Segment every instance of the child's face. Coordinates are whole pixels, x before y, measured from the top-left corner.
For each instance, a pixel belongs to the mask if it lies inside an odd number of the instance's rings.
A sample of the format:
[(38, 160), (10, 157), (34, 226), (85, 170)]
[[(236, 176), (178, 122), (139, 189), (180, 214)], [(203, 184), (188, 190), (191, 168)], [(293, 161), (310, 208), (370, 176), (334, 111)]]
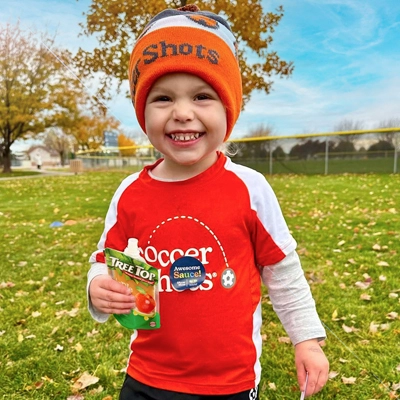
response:
[(145, 116), (146, 132), (152, 145), (164, 155), (164, 163), (172, 168), (192, 166), (198, 164), (199, 169), (205, 170), (216, 161), (216, 151), (223, 142), (227, 131), (227, 125), (225, 108), (214, 89), (199, 77), (184, 73), (174, 73), (163, 76), (155, 82), (148, 95), (145, 108)]

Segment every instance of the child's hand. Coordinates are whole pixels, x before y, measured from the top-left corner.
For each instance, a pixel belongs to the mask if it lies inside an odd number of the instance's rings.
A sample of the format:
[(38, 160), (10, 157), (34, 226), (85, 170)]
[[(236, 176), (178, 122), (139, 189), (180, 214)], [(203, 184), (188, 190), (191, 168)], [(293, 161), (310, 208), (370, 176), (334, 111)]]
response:
[(136, 306), (135, 299), (129, 288), (120, 283), (115, 281), (109, 275), (98, 275), (91, 282), (89, 289), (90, 298), (93, 306), (102, 313), (115, 314), (128, 314)]
[(295, 362), (296, 364), (298, 381), (301, 391), (305, 389), (306, 374), (308, 371), (308, 382), (305, 397), (307, 397), (317, 393), (321, 390), (328, 380), (329, 367), (329, 363), (317, 340), (313, 339), (298, 343), (295, 347)]

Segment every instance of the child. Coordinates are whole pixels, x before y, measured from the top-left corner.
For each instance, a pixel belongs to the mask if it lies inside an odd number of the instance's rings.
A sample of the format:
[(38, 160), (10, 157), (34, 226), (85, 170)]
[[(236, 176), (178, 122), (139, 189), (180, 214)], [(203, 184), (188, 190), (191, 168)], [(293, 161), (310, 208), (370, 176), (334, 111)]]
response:
[[(139, 123), (153, 145), (165, 157), (126, 178), (115, 193), (105, 220), (105, 228), (96, 251), (92, 254), (88, 282), (89, 311), (96, 321), (105, 322), (111, 314), (127, 314), (135, 305), (135, 298), (128, 289), (108, 276), (103, 251), (106, 246), (123, 252), (130, 238), (138, 238), (141, 256), (160, 271), (160, 330), (133, 330), (126, 378), (119, 399), (196, 400), (212, 398), (236, 400), (257, 399), (261, 370), (261, 280), (266, 284), (274, 308), (295, 347), (296, 366), (300, 389), (304, 391), (308, 372), (307, 396), (319, 392), (328, 380), (328, 362), (318, 343), (326, 336), (295, 250), (296, 243), (289, 232), (274, 193), (262, 175), (248, 168), (235, 164), (218, 150), (229, 137), (241, 109), (242, 94), (235, 39), (226, 21), (213, 13), (200, 11), (196, 6), (187, 6), (177, 10), (165, 10), (153, 18), (137, 41), (130, 58), (129, 77), (132, 98)], [(205, 281), (188, 290), (175, 290), (170, 277), (171, 264), (183, 257), (196, 258), (205, 269)]]

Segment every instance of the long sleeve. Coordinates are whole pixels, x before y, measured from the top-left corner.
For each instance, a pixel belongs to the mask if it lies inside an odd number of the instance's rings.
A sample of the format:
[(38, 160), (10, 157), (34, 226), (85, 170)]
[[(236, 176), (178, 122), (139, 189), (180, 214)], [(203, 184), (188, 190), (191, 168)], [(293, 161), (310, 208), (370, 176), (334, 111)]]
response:
[(312, 296), (310, 288), (303, 272), (297, 252), (293, 251), (281, 261), (273, 265), (263, 267), (261, 274), (263, 282), (266, 285), (274, 310), (277, 314), (284, 328), (294, 345), (306, 340), (314, 339), (322, 340), (327, 336), (316, 310), (315, 302)]

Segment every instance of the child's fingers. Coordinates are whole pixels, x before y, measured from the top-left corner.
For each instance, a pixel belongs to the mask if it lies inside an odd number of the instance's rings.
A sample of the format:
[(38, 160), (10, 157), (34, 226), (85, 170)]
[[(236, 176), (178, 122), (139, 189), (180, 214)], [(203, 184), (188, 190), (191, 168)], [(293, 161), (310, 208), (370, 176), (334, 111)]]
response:
[(328, 376), (322, 371), (319, 371), (315, 372), (309, 372), (307, 387), (306, 393), (306, 397), (317, 393), (322, 390), (322, 389), (325, 385), (328, 379)]

